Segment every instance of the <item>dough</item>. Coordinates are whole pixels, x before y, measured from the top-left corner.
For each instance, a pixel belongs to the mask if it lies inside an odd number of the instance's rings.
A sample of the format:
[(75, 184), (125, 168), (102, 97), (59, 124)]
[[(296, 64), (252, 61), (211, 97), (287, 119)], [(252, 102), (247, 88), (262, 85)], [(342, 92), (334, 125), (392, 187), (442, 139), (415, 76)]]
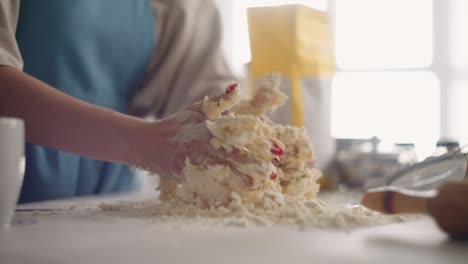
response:
[[(207, 119), (212, 120), (218, 117), (224, 112), (232, 108), (239, 101), (240, 95), (240, 89), (234, 89), (230, 91), (230, 96), (226, 97), (222, 97), (221, 100), (210, 100), (210, 98), (206, 96), (204, 99), (202, 107), (202, 112), (206, 115)], [(239, 84), (230, 84), (228, 87), (229, 90), (232, 87), (237, 87)]]
[[(362, 207), (347, 207), (332, 205), (315, 198), (320, 188), (316, 181), (322, 173), (314, 167), (315, 159), (312, 146), (304, 129), (276, 124), (261, 115), (266, 112), (277, 108), (284, 100), (285, 96), (279, 90), (279, 75), (270, 75), (260, 83), (260, 87), (251, 99), (241, 101), (237, 93), (234, 100), (221, 100), (222, 111), (213, 111), (215, 102), (206, 99), (202, 109), (208, 117), (207, 126), (212, 135), (211, 146), (216, 149), (223, 149), (229, 152), (236, 150), (256, 157), (260, 163), (243, 163), (228, 167), (223, 164), (214, 164), (207, 166), (195, 164), (187, 158), (183, 172), (187, 179), (182, 185), (162, 177), (160, 187), (161, 191), (159, 199), (134, 203), (113, 205), (101, 204), (100, 209), (111, 211), (115, 210), (128, 212), (129, 216), (150, 217), (152, 223), (165, 223), (174, 224), (179, 229), (205, 226), (212, 228), (221, 225), (248, 227), (252, 225), (269, 226), (274, 224), (291, 225), (301, 228), (314, 227), (342, 227), (361, 226), (392, 223), (411, 220), (408, 216), (393, 215), (389, 216), (370, 211)], [(239, 175), (240, 171), (251, 179), (251, 185), (246, 185)], [(230, 114), (222, 113), (234, 105)]]
[[(217, 106), (221, 106), (222, 111), (218, 111), (219, 107), (213, 107), (215, 103), (208, 99), (204, 100), (202, 110), (208, 118), (207, 126), (212, 135), (211, 144), (214, 149), (224, 149), (229, 153), (236, 150), (242, 153), (255, 156), (259, 163), (236, 163), (230, 159), (234, 166), (229, 167), (224, 164), (198, 165), (187, 159), (183, 171), (187, 181), (179, 185), (161, 183), (161, 192), (165, 200), (179, 199), (187, 203), (197, 205), (204, 208), (211, 207), (237, 207), (243, 204), (249, 204), (257, 207), (270, 208), (284, 205), (286, 200), (291, 198), (309, 200), (315, 198), (319, 190), (319, 186), (316, 181), (321, 176), (321, 172), (313, 167), (315, 158), (312, 147), (304, 128), (300, 128), (276, 124), (261, 115), (278, 107), (286, 101), (286, 97), (279, 89), (280, 75), (269, 75), (262, 82), (251, 99), (240, 101), (239, 94), (239, 89), (234, 90), (236, 96), (231, 96), (229, 100), (221, 100)], [(246, 175), (251, 179), (251, 185), (246, 184), (239, 175), (239, 173)], [(230, 114), (221, 115), (225, 110), (233, 108)]]

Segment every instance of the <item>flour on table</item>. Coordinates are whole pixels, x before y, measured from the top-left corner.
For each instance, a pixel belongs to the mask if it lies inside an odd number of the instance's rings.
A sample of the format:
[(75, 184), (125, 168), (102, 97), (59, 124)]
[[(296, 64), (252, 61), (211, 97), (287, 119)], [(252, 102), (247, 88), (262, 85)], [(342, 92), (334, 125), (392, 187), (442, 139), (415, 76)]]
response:
[[(255, 158), (255, 163), (247, 162), (239, 163), (229, 160), (232, 165), (218, 164), (195, 164), (187, 158), (183, 172), (187, 180), (181, 184), (165, 179), (161, 179), (161, 199), (138, 204), (121, 205), (117, 208), (111, 205), (102, 205), (101, 208), (107, 210), (119, 210), (152, 215), (156, 221), (179, 222), (198, 222), (206, 224), (223, 224), (244, 226), (253, 225), (267, 225), (278, 224), (325, 227), (390, 223), (404, 220), (399, 216), (383, 216), (360, 207), (352, 208), (335, 208), (316, 198), (320, 188), (316, 181), (321, 177), (321, 172), (314, 167), (315, 159), (313, 149), (305, 129), (277, 124), (264, 117), (264, 113), (275, 109), (285, 102), (286, 97), (279, 89), (280, 77), (276, 75), (268, 75), (260, 84), (254, 95), (249, 100), (240, 100), (239, 89), (232, 90), (235, 94), (228, 99), (217, 102), (205, 98), (202, 109), (208, 119), (206, 124), (213, 137), (210, 143), (213, 148), (231, 153), (235, 151)], [(224, 113), (228, 108), (232, 110), (229, 114)], [(246, 185), (245, 175), (249, 179)]]
[(137, 218), (143, 220), (148, 220), (152, 222), (172, 226), (178, 229), (214, 229), (225, 226), (240, 227), (268, 227), (278, 225), (296, 227), (301, 229), (314, 228), (349, 228), (397, 223), (420, 219), (419, 215), (384, 215), (359, 206), (352, 207), (332, 205), (319, 199), (309, 200), (290, 198), (285, 199), (284, 204), (278, 207), (278, 203), (269, 204), (273, 206), (260, 207), (249, 204), (242, 204), (239, 197), (235, 195), (233, 201), (228, 207), (219, 207), (201, 208), (197, 205), (189, 204), (179, 199), (174, 199), (164, 202), (156, 198), (140, 202), (130, 202), (115, 204), (103, 204), (99, 206), (104, 212), (119, 216)]

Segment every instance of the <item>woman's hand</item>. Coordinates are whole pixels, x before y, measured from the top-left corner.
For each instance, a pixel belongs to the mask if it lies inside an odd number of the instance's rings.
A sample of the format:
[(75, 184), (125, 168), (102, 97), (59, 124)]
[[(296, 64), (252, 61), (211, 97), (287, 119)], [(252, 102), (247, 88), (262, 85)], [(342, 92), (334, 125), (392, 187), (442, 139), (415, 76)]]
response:
[[(179, 180), (184, 180), (184, 176), (182, 172), (187, 158), (189, 159), (192, 164), (200, 165), (219, 164), (224, 164), (228, 166), (242, 178), (246, 184), (251, 184), (251, 178), (237, 171), (233, 164), (234, 163), (256, 162), (256, 158), (239, 152), (235, 150), (229, 153), (221, 149), (216, 151), (210, 144), (212, 136), (206, 125), (206, 116), (202, 110), (203, 102), (198, 102), (160, 121), (151, 123), (146, 123), (137, 129), (134, 136), (134, 146), (132, 151), (134, 164), (150, 171), (158, 174), (163, 177), (169, 177)], [(223, 109), (224, 105), (219, 103), (223, 100), (230, 101), (231, 97), (237, 95), (232, 91), (237, 87), (231, 85), (225, 93), (208, 99), (210, 105), (215, 107), (214, 111), (224, 112), (230, 109)]]
[(270, 74), (263, 78), (260, 82), (255, 89), (254, 93), (251, 98), (240, 102), (233, 107), (232, 111), (238, 114), (247, 114), (261, 117), (266, 118), (265, 114), (273, 111), (280, 106), (284, 104), (288, 97), (280, 90), (281, 80), (281, 76), (278, 74)]

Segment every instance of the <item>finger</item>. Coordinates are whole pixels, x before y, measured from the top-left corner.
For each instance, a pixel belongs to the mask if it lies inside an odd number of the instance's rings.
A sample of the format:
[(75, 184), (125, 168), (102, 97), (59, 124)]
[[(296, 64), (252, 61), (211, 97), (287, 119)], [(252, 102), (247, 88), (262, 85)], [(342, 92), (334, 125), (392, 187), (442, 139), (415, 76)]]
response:
[(187, 109), (191, 109), (190, 110), (202, 112), (202, 107), (205, 102), (207, 100), (214, 103), (220, 102), (222, 100), (229, 100), (230, 97), (235, 96), (238, 92), (238, 84), (236, 83), (232, 83), (234, 84), (230, 84), (226, 89), (225, 92), (209, 97), (208, 96), (202, 101), (197, 102), (188, 107)]
[(251, 99), (246, 101), (241, 102), (234, 107), (233, 111), (238, 114), (247, 114), (256, 116), (260, 116), (273, 111), (280, 106), (283, 105), (287, 98), (281, 93), (277, 93), (274, 91), (269, 91), (265, 89), (258, 91), (256, 95)]
[(240, 177), (246, 186), (246, 187), (250, 187), (249, 188), (253, 186), (253, 179), (252, 177), (241, 172), (235, 167), (234, 166), (230, 166), (231, 169), (236, 175)]
[(240, 93), (239, 88), (237, 83), (233, 83), (227, 87), (225, 92), (217, 95), (210, 98), (206, 97), (202, 103), (194, 106), (194, 110), (200, 109), (205, 114), (208, 119), (212, 120), (216, 118), (224, 112), (232, 108), (238, 101), (240, 97)]
[(275, 124), (267, 115), (263, 114), (264, 115), (259, 115), (260, 120), (261, 120), (269, 125), (275, 125)]
[(233, 172), (235, 176), (240, 178), (246, 187), (250, 188), (253, 184), (253, 180), (252, 177), (238, 170), (235, 165), (232, 164), (229, 160), (228, 154), (224, 152), (223, 154), (221, 151), (216, 153), (212, 152), (202, 156), (200, 155), (194, 155), (191, 159), (192, 164), (198, 164), (204, 166), (209, 166), (220, 165), (228, 167)]
[(225, 160), (229, 161), (229, 165), (233, 171), (237, 173), (244, 181), (248, 187), (258, 188), (261, 181), (254, 179), (260, 179), (265, 177), (275, 181), (278, 177), (277, 170), (271, 161), (263, 160), (256, 156), (250, 153), (244, 153), (236, 149), (228, 154), (228, 158)]
[(248, 114), (258, 116), (262, 115), (275, 110), (275, 109), (284, 104), (288, 97), (280, 90), (281, 78), (278, 74), (272, 74), (262, 79), (258, 86), (255, 90), (255, 94), (251, 99), (244, 101), (240, 103), (233, 109), (235, 113), (242, 114)]
[(188, 110), (189, 110), (193, 111), (198, 112), (204, 115), (204, 114), (201, 109), (203, 104), (203, 101), (198, 101), (200, 102), (197, 102), (186, 108)]

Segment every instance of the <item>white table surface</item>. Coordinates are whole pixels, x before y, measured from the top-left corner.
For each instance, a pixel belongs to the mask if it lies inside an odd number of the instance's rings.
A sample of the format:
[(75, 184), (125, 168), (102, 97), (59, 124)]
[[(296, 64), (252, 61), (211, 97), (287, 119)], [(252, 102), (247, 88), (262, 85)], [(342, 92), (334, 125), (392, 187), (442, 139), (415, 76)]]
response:
[(102, 201), (116, 201), (142, 199), (135, 195), (105, 198), (76, 199), (24, 205), (20, 208), (55, 208), (63, 210), (58, 213), (17, 213), (14, 226), (9, 230), (0, 232), (0, 264), (19, 263), (134, 263), (138, 264), (151, 263), (325, 263), (468, 263), (468, 242), (453, 241), (440, 231), (432, 220), (427, 218), (420, 221), (375, 227), (346, 230), (332, 230), (314, 229), (302, 230), (286, 227), (219, 228), (211, 230), (169, 228), (163, 225), (137, 219), (113, 216), (88, 209), (93, 208)]

